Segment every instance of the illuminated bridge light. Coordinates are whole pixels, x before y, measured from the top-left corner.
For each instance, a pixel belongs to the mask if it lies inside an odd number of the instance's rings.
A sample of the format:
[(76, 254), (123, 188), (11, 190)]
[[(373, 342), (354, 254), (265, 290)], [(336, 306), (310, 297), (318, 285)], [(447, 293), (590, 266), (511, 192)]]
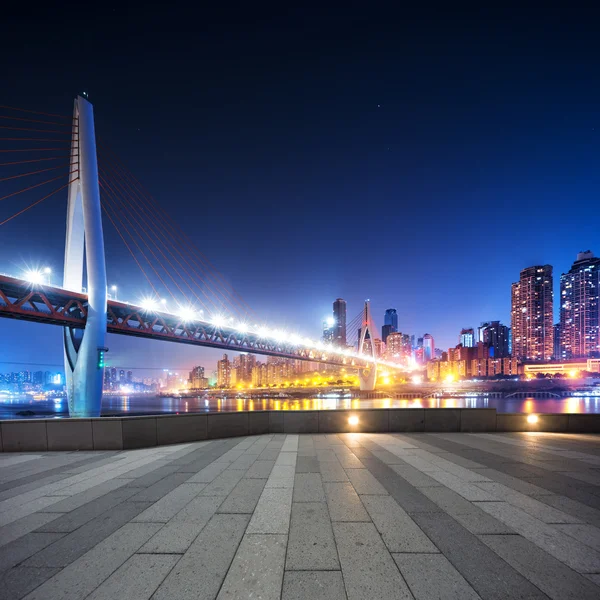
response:
[(225, 320), (223, 316), (219, 315), (215, 315), (212, 319), (212, 324), (216, 327), (221, 327), (225, 324)]
[(178, 316), (184, 321), (191, 321), (195, 319), (196, 315), (195, 311), (190, 307), (181, 307), (179, 311)]
[(244, 333), (248, 332), (248, 325), (244, 323), (239, 323), (236, 327), (237, 331), (240, 333)]
[(156, 308), (156, 302), (153, 298), (149, 297), (146, 297), (141, 300), (140, 306), (144, 311), (149, 312), (154, 311)]
[(24, 273), (24, 278), (28, 283), (33, 284), (39, 284), (43, 283), (44, 278), (43, 273), (37, 270), (29, 270)]

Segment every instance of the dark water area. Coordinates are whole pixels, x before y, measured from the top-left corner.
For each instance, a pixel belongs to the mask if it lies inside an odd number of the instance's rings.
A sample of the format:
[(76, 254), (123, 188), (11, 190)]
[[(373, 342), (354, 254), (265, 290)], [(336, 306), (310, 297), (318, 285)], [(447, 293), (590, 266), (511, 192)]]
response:
[[(321, 410), (383, 408), (496, 408), (499, 413), (523, 412), (528, 413), (600, 413), (600, 395), (576, 396), (565, 398), (490, 398), (484, 395), (478, 396), (416, 399), (356, 399), (335, 394), (325, 394), (319, 397), (302, 399), (292, 398), (221, 398), (213, 396), (185, 397), (164, 397), (145, 395), (119, 396), (104, 396), (102, 406), (102, 416), (202, 413), (268, 410)], [(47, 399), (36, 399), (31, 396), (0, 397), (0, 419), (41, 418), (68, 417), (67, 402), (65, 398)]]

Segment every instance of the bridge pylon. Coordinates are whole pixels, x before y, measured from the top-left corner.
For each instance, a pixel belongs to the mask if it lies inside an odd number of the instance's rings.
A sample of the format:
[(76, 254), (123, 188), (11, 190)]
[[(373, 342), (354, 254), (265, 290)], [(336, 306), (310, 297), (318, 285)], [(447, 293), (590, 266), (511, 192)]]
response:
[[(370, 355), (374, 360), (376, 357), (376, 353), (374, 340), (375, 340), (376, 333), (371, 316), (370, 304), (370, 300), (366, 300), (365, 302), (358, 349), (359, 354), (363, 354), (364, 344), (367, 334), (369, 335), (371, 351)], [(369, 362), (368, 366), (359, 369), (360, 391), (374, 391), (377, 377), (377, 362)]]
[(78, 164), (78, 178), (69, 183), (63, 288), (80, 293), (83, 287), (84, 257), (85, 261), (88, 304), (86, 325), (84, 331), (68, 327), (64, 327), (64, 357), (69, 411), (70, 417), (91, 417), (100, 415), (104, 372), (103, 361), (107, 323), (107, 284), (98, 174), (93, 108), (92, 104), (85, 98), (79, 96), (75, 99), (71, 153), (72, 164)]

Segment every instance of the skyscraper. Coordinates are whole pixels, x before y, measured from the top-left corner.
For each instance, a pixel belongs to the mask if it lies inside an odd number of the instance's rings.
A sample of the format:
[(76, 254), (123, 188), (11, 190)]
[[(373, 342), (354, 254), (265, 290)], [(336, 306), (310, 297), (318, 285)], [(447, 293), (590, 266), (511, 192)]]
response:
[(384, 324), (382, 327), (382, 341), (386, 342), (387, 338), (390, 333), (398, 332), (398, 318), (396, 309), (390, 308), (385, 311), (384, 320)]
[(334, 338), (335, 323), (333, 317), (329, 317), (323, 321), (323, 334), (322, 338), (325, 343), (333, 342)]
[(553, 360), (562, 360), (561, 337), (561, 327), (560, 323), (555, 323), (553, 330)]
[(427, 333), (423, 337), (423, 359), (425, 362), (431, 360), (435, 358), (435, 349), (434, 340), (432, 335)]
[(511, 319), (513, 342), (513, 358), (520, 360), (551, 360), (553, 353), (553, 278), (551, 265), (537, 265), (522, 270), (520, 274), (520, 281), (512, 284)]
[(346, 301), (340, 298), (338, 298), (333, 304), (334, 333), (333, 338), (334, 343), (340, 346), (345, 347), (347, 343), (346, 320)]
[(473, 328), (462, 328), (459, 338), (459, 343), (464, 347), (475, 347), (475, 336)]
[(224, 354), (222, 359), (217, 362), (217, 387), (229, 387), (231, 380), (231, 364), (228, 358), (227, 354)]
[(495, 358), (505, 358), (510, 356), (510, 328), (502, 324), (498, 321), (484, 322), (478, 329), (478, 337), (477, 342), (483, 343), (489, 350), (490, 357)]
[(589, 251), (579, 253), (569, 272), (560, 276), (560, 332), (561, 358), (594, 358), (600, 356), (600, 258), (594, 257), (593, 252)]

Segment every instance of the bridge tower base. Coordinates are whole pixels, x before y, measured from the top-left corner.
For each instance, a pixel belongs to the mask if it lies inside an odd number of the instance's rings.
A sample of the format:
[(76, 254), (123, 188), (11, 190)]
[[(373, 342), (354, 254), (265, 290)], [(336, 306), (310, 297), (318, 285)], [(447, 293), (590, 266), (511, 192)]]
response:
[(360, 391), (374, 391), (377, 378), (377, 364), (375, 361), (376, 356), (374, 340), (376, 335), (371, 316), (370, 305), (370, 301), (366, 299), (365, 303), (358, 349), (360, 354), (363, 354), (363, 350), (364, 344), (367, 334), (369, 335), (371, 349), (370, 356), (373, 360), (367, 367), (363, 367), (359, 371)]
[(97, 162), (93, 107), (85, 98), (78, 96), (74, 103), (74, 122), (71, 147), (71, 160), (73, 165), (78, 165), (78, 177), (69, 183), (64, 273), (64, 288), (78, 293), (82, 292), (84, 269), (84, 255), (87, 279), (88, 308), (86, 325), (83, 331), (67, 327), (63, 329), (65, 371), (67, 388), (69, 413), (71, 417), (92, 417), (100, 415), (104, 373), (103, 360), (105, 348), (107, 305), (107, 285)]

